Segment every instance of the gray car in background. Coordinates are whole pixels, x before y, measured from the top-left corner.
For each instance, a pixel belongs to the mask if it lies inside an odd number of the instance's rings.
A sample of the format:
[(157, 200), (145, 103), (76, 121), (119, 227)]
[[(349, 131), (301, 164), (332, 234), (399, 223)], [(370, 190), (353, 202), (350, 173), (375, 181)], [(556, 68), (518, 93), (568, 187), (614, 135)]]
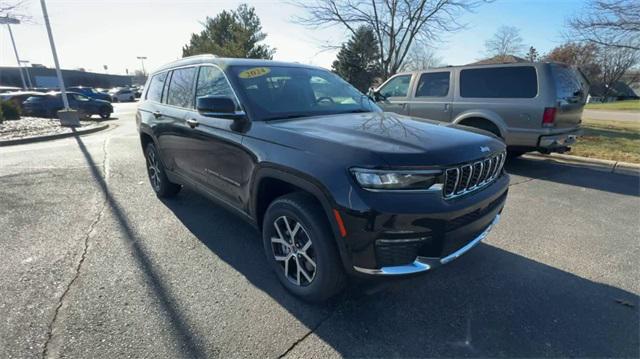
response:
[(567, 151), (580, 134), (581, 117), (588, 93), (588, 83), (578, 70), (560, 63), (516, 63), (511, 64), (473, 65), (440, 68), (396, 74), (374, 91), (374, 98), (384, 110), (410, 116), (465, 125), (489, 131), (505, 141), (512, 157), (531, 151), (546, 153)]

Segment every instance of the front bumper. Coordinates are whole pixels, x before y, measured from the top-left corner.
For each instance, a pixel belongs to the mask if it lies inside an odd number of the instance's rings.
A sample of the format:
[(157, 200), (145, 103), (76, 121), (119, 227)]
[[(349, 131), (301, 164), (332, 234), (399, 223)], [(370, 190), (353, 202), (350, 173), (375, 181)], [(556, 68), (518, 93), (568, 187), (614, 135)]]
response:
[(475, 246), (486, 237), (498, 220), (507, 198), (509, 179), (508, 174), (503, 174), (490, 185), (468, 195), (449, 200), (443, 199), (441, 193), (398, 194), (359, 192), (357, 197), (370, 206), (364, 211), (344, 210), (343, 216), (347, 234), (345, 238), (340, 239), (346, 248), (345, 268), (354, 275), (364, 276), (379, 275), (408, 275), (427, 271), (454, 260)]
[(418, 256), (412, 263), (404, 265), (383, 267), (378, 269), (371, 269), (354, 266), (354, 269), (358, 272), (371, 275), (381, 275), (385, 276), (406, 275), (424, 272), (448, 263), (456, 259), (474, 247), (487, 237), (492, 228), (499, 222), (500, 216), (498, 213), (487, 228), (471, 241), (456, 251), (442, 258), (432, 257), (422, 257)]

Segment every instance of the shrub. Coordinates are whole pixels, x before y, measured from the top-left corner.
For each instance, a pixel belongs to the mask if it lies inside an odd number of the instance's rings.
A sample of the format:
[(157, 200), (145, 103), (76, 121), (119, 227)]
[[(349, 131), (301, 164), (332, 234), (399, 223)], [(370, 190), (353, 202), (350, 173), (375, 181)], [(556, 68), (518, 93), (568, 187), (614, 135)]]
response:
[(0, 101), (0, 117), (4, 120), (16, 120), (20, 119), (20, 110), (19, 108), (14, 102), (10, 101)]

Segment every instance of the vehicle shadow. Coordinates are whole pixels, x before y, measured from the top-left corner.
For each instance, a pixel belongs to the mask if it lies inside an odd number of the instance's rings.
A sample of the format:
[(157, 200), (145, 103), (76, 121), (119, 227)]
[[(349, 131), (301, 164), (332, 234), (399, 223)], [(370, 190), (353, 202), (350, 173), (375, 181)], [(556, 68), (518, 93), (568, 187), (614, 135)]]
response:
[[(565, 356), (598, 357), (638, 357), (640, 348), (638, 311), (639, 297), (631, 292), (589, 280), (484, 243), (454, 263), (426, 275), (379, 285), (374, 289), (365, 286), (353, 287), (344, 294), (325, 304), (315, 305), (303, 303), (286, 292), (268, 268), (258, 232), (240, 219), (190, 190), (184, 189), (178, 197), (164, 202), (186, 228), (215, 254), (313, 331), (314, 335), (290, 349), (293, 357), (307, 356), (312, 353), (317, 356), (325, 356), (326, 350), (333, 350), (345, 357), (455, 357), (459, 356), (554, 357)], [(303, 347), (305, 352), (295, 352)]]
[(574, 186), (589, 188), (597, 190), (633, 196), (640, 196), (640, 178), (635, 176), (619, 174), (572, 166), (564, 164), (549, 161), (526, 158), (516, 158), (508, 161), (505, 167), (508, 173), (515, 175), (520, 176), (554, 182)]

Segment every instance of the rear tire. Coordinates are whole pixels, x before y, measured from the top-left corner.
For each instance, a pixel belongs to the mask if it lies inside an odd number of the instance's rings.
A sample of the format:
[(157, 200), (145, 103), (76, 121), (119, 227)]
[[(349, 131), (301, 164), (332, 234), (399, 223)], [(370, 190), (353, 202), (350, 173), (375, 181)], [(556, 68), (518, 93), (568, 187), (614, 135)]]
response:
[(153, 143), (149, 143), (146, 147), (145, 152), (145, 157), (147, 166), (147, 170), (151, 186), (158, 198), (168, 198), (173, 197), (180, 191), (181, 187), (180, 185), (170, 182), (166, 175), (166, 173), (160, 156)]
[(290, 292), (306, 301), (317, 302), (325, 300), (337, 294), (343, 289), (346, 282), (346, 278), (331, 229), (321, 206), (312, 198), (306, 194), (298, 192), (289, 194), (276, 199), (271, 203), (266, 212), (263, 223), (263, 242), (265, 253), (269, 262), (283, 286)]

